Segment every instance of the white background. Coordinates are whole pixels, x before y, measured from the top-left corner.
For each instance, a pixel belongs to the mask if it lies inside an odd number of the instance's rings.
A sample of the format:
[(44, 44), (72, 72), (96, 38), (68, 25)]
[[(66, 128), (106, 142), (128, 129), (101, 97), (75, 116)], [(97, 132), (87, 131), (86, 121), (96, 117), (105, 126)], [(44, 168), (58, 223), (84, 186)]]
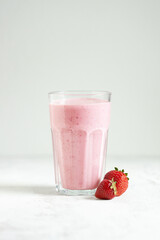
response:
[[(0, 240), (60, 240), (103, 239), (121, 240), (160, 239), (159, 225), (160, 221), (160, 193), (159, 189), (160, 183), (160, 53), (160, 0), (49, 0), (0, 0)], [(52, 156), (52, 150), (47, 92), (55, 90), (90, 90), (108, 90), (113, 92), (112, 101), (111, 122), (109, 134), (108, 159), (107, 167), (108, 171), (115, 166), (125, 169), (129, 174), (129, 186), (127, 191), (121, 196), (109, 201), (101, 201), (92, 196), (63, 196), (55, 192)]]
[(52, 154), (48, 107), (48, 92), (55, 90), (112, 90), (112, 108), (108, 150), (110, 155), (160, 155), (159, 139), (160, 133), (160, 0), (116, 0), (112, 1), (100, 0), (63, 1), (45, 0), (0, 0), (0, 129), (0, 155), (47, 155)]

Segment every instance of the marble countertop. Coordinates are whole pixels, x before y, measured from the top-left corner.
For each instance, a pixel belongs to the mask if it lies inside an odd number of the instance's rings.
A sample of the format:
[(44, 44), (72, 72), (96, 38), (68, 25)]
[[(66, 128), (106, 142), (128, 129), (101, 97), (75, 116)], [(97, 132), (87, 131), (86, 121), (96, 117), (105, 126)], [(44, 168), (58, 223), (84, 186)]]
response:
[(116, 240), (118, 239), (129, 240), (149, 239), (160, 240), (160, 234), (160, 158), (154, 158), (120, 157), (108, 158), (108, 171), (115, 166), (125, 169), (129, 174), (130, 181), (128, 191), (121, 196), (109, 201), (99, 200), (92, 196), (68, 196), (58, 195), (55, 190), (54, 184), (53, 167), (52, 158), (28, 158), (0, 157), (0, 240), (57, 240), (103, 239), (108, 239)]

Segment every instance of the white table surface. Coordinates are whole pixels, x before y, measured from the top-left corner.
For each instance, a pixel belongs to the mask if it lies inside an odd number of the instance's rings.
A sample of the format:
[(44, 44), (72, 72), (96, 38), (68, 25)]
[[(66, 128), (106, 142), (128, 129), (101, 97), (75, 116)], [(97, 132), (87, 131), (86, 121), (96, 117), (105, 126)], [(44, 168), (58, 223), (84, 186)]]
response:
[(53, 167), (52, 158), (12, 158), (0, 157), (0, 240), (62, 240), (101, 239), (110, 240), (121, 239), (126, 240), (149, 239), (160, 240), (160, 159), (144, 157), (142, 158), (133, 158), (122, 157), (108, 158), (108, 171), (115, 166), (125, 169), (129, 174), (130, 179), (128, 191), (121, 196), (108, 201), (106, 200), (98, 200), (93, 196), (68, 196), (58, 195), (55, 190), (54, 184)]

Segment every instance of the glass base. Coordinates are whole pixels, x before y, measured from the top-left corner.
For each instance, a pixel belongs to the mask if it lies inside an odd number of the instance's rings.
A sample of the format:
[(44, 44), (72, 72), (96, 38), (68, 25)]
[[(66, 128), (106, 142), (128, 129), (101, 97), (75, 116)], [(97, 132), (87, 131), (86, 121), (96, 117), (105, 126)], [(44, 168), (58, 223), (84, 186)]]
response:
[(95, 194), (96, 190), (97, 189), (85, 190), (73, 190), (62, 188), (61, 186), (57, 185), (56, 186), (56, 191), (60, 193), (60, 194), (72, 196), (91, 196)]

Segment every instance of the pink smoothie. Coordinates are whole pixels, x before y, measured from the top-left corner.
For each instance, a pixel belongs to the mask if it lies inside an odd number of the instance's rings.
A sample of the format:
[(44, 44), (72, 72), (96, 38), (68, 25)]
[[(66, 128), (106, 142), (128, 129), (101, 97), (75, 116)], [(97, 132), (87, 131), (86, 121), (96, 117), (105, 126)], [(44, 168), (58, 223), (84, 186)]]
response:
[(77, 190), (82, 190), (95, 189), (98, 185), (101, 179), (102, 175), (102, 171), (104, 166), (105, 156), (107, 141), (107, 133), (109, 124), (110, 116), (110, 103), (104, 100), (96, 99), (83, 98), (81, 99), (74, 99), (55, 101), (50, 104), (50, 115), (54, 154), (55, 156), (56, 168), (59, 169), (62, 187), (66, 189)]

